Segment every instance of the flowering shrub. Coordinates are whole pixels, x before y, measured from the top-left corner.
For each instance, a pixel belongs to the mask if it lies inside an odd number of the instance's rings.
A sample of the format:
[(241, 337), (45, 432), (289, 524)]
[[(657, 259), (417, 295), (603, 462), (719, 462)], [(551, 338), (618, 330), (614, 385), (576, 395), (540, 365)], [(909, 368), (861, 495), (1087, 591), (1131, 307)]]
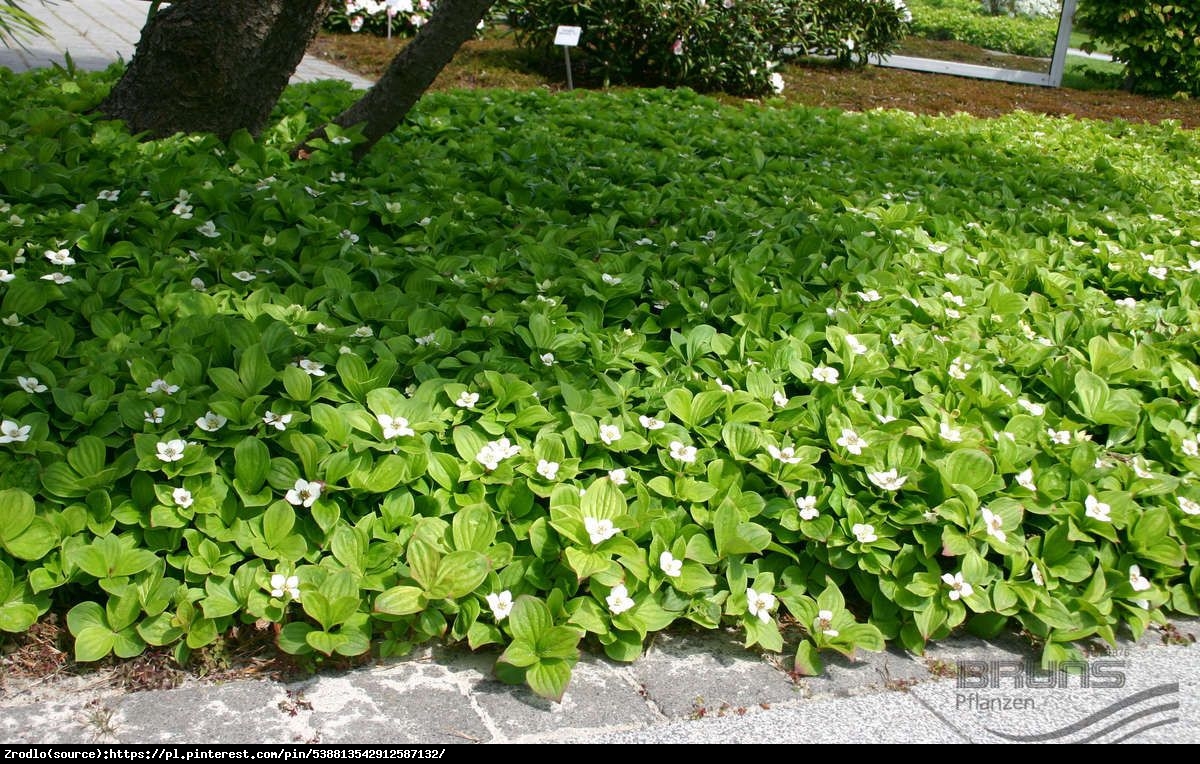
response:
[(1200, 12), (1194, 4), (1151, 2), (1144, 0), (1081, 0), (1077, 14), (1077, 24), (1090, 32), (1095, 39), (1107, 44), (1116, 60), (1125, 64), (1126, 73), (1135, 89), (1147, 92), (1200, 95)]
[(557, 26), (565, 24), (584, 28), (579, 47), (572, 51), (572, 61), (582, 79), (603, 83), (634, 83), (691, 87), (743, 94), (779, 93), (786, 85), (777, 68), (784, 56), (811, 53), (834, 54), (846, 62), (864, 62), (869, 54), (890, 52), (903, 35), (907, 10), (903, 0), (835, 0), (819, 3), (808, 0), (692, 0), (603, 0), (587, 4), (555, 0), (512, 0), (505, 5), (507, 17), (523, 47), (543, 53), (547, 61), (558, 62), (562, 53), (552, 45)]
[(909, 0), (913, 17), (911, 29), (913, 35), (936, 40), (955, 40), (986, 49), (1027, 56), (1048, 57), (1052, 55), (1057, 36), (1059, 22), (1058, 11), (1052, 16), (994, 14), (984, 8), (975, 0)]
[(287, 152), (323, 116), (339, 113), (354, 95), (331, 84), (287, 91), (280, 122), (259, 141), (191, 136), (143, 143), (88, 115), (114, 75), (0, 74), (0, 342), (0, 631), (21, 632), (48, 610), (65, 611), (78, 661), (139, 654), (148, 645), (172, 645), (180, 660), (242, 623), (277, 623), (279, 648), (300, 655), (396, 655), (432, 638), (497, 648), (499, 677), (560, 698), (582, 646), (633, 661), (649, 635), (680, 621), (741, 631), (747, 644), (791, 655), (798, 673), (820, 672), (822, 653), (881, 649), (886, 639), (912, 652), (959, 629), (988, 636), (1013, 627), (1037, 638), (1049, 663), (1072, 657), (1072, 640), (1140, 632), (1174, 612), (1200, 613), (1200, 356), (1194, 341), (1200, 269), (1200, 141), (1173, 126), (1108, 125), (1015, 114), (999, 121), (800, 109), (728, 108), (685, 89), (557, 96), (546, 92), (427, 95), (406, 125), (357, 165), (349, 160), (357, 137), (334, 130), (307, 162), (292, 163)]
[(1062, 12), (1062, 0), (981, 0), (981, 7), (985, 13), (993, 15), (1005, 14), (1011, 16), (1023, 16), (1035, 18), (1054, 18), (1056, 22)]
[(394, 34), (407, 36), (413, 34), (430, 19), (435, 3), (431, 0), (336, 0), (324, 24), (325, 29), (336, 32), (367, 32), (379, 35)]

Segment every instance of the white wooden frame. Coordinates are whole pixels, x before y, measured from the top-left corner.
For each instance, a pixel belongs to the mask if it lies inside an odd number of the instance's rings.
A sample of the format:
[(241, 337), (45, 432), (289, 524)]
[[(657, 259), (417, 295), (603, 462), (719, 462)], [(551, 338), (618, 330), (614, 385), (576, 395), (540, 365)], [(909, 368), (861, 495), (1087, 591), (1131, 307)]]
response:
[(895, 55), (873, 57), (872, 62), (880, 66), (955, 75), (974, 78), (1053, 87), (1059, 87), (1062, 81), (1073, 23), (1078, 0), (1064, 0), (1056, 42), (1048, 73), (984, 66), (951, 61)]

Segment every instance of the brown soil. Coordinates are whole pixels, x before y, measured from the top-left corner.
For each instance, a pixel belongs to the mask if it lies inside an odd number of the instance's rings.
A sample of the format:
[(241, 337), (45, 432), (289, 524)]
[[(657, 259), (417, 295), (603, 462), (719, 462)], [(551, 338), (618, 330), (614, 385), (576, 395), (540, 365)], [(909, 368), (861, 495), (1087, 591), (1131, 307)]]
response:
[[(1136, 95), (1120, 90), (1086, 90), (1019, 85), (945, 75), (875, 67), (853, 70), (820, 63), (787, 66), (784, 71), (787, 87), (783, 97), (790, 103), (841, 108), (847, 110), (900, 109), (922, 114), (946, 114), (964, 112), (987, 118), (1018, 110), (1057, 116), (1154, 123), (1173, 119), (1189, 130), (1200, 127), (1200, 99), (1186, 100)], [(433, 84), (432, 90), (499, 87), (520, 89), (565, 87), (561, 67), (548, 76), (529, 63), (509, 35), (468, 42)], [(339, 66), (376, 79), (405, 41), (368, 36), (320, 34), (309, 50)], [(930, 56), (936, 47), (951, 57), (994, 66), (1022, 67), (1030, 60), (979, 51), (951, 50), (953, 43), (928, 43), (915, 53)], [(723, 100), (738, 102), (745, 100), (718, 95)]]

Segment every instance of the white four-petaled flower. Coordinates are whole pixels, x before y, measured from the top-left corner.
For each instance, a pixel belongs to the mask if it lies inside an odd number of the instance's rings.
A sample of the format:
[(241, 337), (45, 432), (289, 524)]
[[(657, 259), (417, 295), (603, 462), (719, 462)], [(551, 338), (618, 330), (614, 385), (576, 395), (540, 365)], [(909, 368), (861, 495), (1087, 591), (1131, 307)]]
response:
[(853, 455), (861, 455), (863, 449), (868, 446), (868, 442), (862, 438), (853, 430), (849, 428), (843, 428), (840, 437), (836, 440), (837, 445), (844, 447)]
[(72, 277), (64, 273), (58, 272), (47, 274), (42, 276), (41, 279), (51, 281), (57, 284), (62, 285), (70, 283), (74, 280)]
[(621, 433), (618, 426), (611, 424), (604, 424), (599, 426), (599, 438), (604, 444), (609, 445), (617, 441), (621, 438)]
[(180, 487), (173, 489), (172, 494), (173, 500), (178, 507), (186, 509), (192, 506), (194, 502), (193, 494), (185, 488)]
[(665, 422), (653, 417), (651, 417), (644, 415), (639, 415), (639, 423), (646, 429), (651, 431), (661, 429), (665, 426)]
[(627, 588), (624, 584), (617, 584), (605, 599), (610, 611), (616, 616), (634, 607), (636, 603), (629, 595)]
[(47, 250), (44, 254), (47, 260), (52, 264), (59, 266), (68, 266), (76, 264), (75, 260), (67, 249), (61, 249), (57, 250)]
[(867, 476), (871, 483), (882, 489), (890, 491), (896, 491), (900, 489), (908, 479), (908, 476), (900, 476), (896, 469), (891, 469), (886, 471), (880, 471), (868, 472)]
[(507, 437), (495, 441), (491, 441), (485, 444), (476, 455), (476, 460), (489, 471), (496, 469), (501, 460), (517, 455), (521, 446), (511, 443)]
[(214, 222), (210, 220), (196, 227), (196, 231), (207, 238), (217, 238), (221, 235), (217, 230)]
[(1052, 428), (1048, 428), (1047, 433), (1052, 443), (1063, 445), (1068, 445), (1071, 441), (1071, 433), (1066, 430), (1055, 430)]
[(800, 457), (796, 456), (794, 447), (790, 446), (781, 449), (771, 444), (767, 446), (767, 450), (772, 458), (784, 464), (799, 464), (802, 460)]
[(788, 397), (781, 391), (778, 390), (773, 393), (772, 397), (774, 404), (778, 407), (782, 408), (787, 406), (789, 401)]
[(865, 355), (868, 351), (868, 347), (860, 341), (853, 335), (847, 335), (845, 339), (847, 346), (854, 355)]
[(548, 367), (554, 365), (556, 361), (555, 356), (551, 353), (547, 352), (539, 356), (539, 360), (540, 360), (542, 364)]
[(271, 576), (269, 586), (272, 597), (283, 597), (286, 592), (292, 600), (300, 600), (299, 580), (298, 576), (294, 575), (286, 576), (280, 573), (276, 573)]
[(1085, 516), (1101, 522), (1112, 522), (1110, 515), (1111, 509), (1109, 504), (1100, 501), (1093, 495), (1088, 495), (1085, 501)]
[(510, 590), (504, 590), (498, 593), (489, 593), (485, 598), (496, 622), (501, 621), (508, 617), (514, 605), (512, 594)]
[(226, 417), (207, 410), (206, 413), (195, 421), (196, 426), (200, 429), (207, 432), (214, 432), (221, 429), (228, 421)]
[(1131, 586), (1134, 591), (1145, 591), (1151, 588), (1151, 582), (1141, 574), (1140, 567), (1135, 564), (1130, 566), (1129, 571), (1129, 581)]
[(589, 536), (590, 541), (594, 544), (599, 544), (617, 534), (620, 530), (615, 527), (610, 519), (604, 518), (599, 519), (592, 517), (584, 517), (584, 523), (585, 529)]
[(178, 385), (169, 384), (166, 380), (159, 378), (154, 380), (144, 391), (148, 394), (153, 394), (159, 392), (164, 393), (168, 395), (172, 395), (180, 389)]
[(299, 477), (292, 488), (285, 493), (285, 500), (289, 503), (296, 506), (311, 507), (321, 496), (324, 485), (321, 481), (308, 481)]
[(673, 556), (670, 551), (664, 551), (660, 554), (659, 565), (664, 574), (670, 577), (677, 577), (681, 575), (683, 562)]
[(818, 611), (816, 623), (816, 628), (824, 635), (830, 637), (836, 637), (840, 634), (838, 630), (831, 628), (831, 623), (833, 619), (833, 615), (832, 611), (826, 609), (822, 609)]
[(405, 436), (411, 436), (416, 433), (409, 425), (409, 421), (404, 417), (396, 417), (386, 414), (378, 414), (377, 420), (381, 427), (384, 439), (390, 439)]
[(746, 591), (747, 601), (749, 613), (757, 618), (764, 623), (769, 623), (771, 619), (770, 611), (775, 608), (777, 601), (776, 596), (769, 592), (765, 592), (761, 593), (752, 588), (748, 587)]
[(545, 479), (551, 481), (555, 480), (560, 466), (558, 462), (550, 461), (541, 458), (536, 466), (536, 472)]
[(479, 394), (474, 392), (462, 391), (455, 402), (455, 405), (461, 408), (469, 408), (475, 405), (479, 399)]
[(852, 527), (852, 532), (858, 542), (863, 543), (871, 543), (879, 539), (872, 524), (855, 523)]
[(940, 422), (939, 433), (942, 439), (948, 442), (961, 442), (963, 438), (961, 430), (953, 427), (947, 422)]
[(1003, 518), (989, 509), (985, 507), (981, 509), (981, 513), (988, 535), (993, 537), (1003, 543), (1006, 539), (1006, 534), (1003, 529)]
[(814, 519), (819, 515), (819, 511), (816, 506), (817, 500), (816, 496), (806, 495), (808, 496), (798, 497), (794, 500), (799, 511), (799, 516), (804, 520), (809, 521)]
[(263, 421), (265, 425), (274, 427), (280, 431), (286, 430), (287, 426), (292, 420), (292, 413), (279, 414), (268, 410), (263, 417)]
[(1027, 490), (1036, 492), (1037, 488), (1034, 479), (1032, 468), (1028, 468), (1016, 475), (1016, 480), (1019, 485)]
[(164, 442), (158, 442), (156, 445), (156, 455), (159, 460), (168, 463), (178, 461), (183, 458), (185, 450), (187, 444), (185, 440), (179, 439), (174, 439)]
[(4, 419), (6, 420), (0, 421), (0, 444), (4, 444), (20, 442), (28, 441), (31, 430), (31, 425), (22, 425), (18, 422)]
[(249, 282), (256, 279), (256, 274), (241, 269), (240, 271), (236, 271), (231, 274), (234, 278), (244, 282)]
[(830, 384), (837, 384), (840, 375), (837, 369), (823, 365), (819, 365), (812, 370), (812, 377), (814, 381)]
[(151, 424), (161, 424), (165, 415), (165, 408), (161, 407), (154, 407), (152, 410), (144, 412), (144, 422)]
[(625, 468), (616, 468), (609, 471), (608, 476), (614, 485), (624, 485), (628, 483), (627, 472)]
[(1180, 496), (1177, 499), (1178, 506), (1183, 513), (1194, 516), (1200, 514), (1200, 503), (1186, 497)]
[(946, 573), (940, 579), (947, 584), (950, 589), (948, 595), (951, 600), (958, 600), (964, 597), (970, 597), (974, 591), (972, 585), (964, 580), (962, 572), (954, 574)]
[(26, 392), (32, 394), (39, 393), (47, 391), (47, 386), (41, 383), (37, 377), (33, 377), (17, 376), (18, 385)]
[(679, 441), (672, 441), (669, 445), (671, 457), (685, 463), (695, 463), (697, 456), (697, 449), (693, 446), (686, 446)]
[(1017, 402), (1019, 406), (1020, 406), (1033, 416), (1042, 416), (1045, 412), (1045, 408), (1042, 404), (1035, 403), (1021, 397)]

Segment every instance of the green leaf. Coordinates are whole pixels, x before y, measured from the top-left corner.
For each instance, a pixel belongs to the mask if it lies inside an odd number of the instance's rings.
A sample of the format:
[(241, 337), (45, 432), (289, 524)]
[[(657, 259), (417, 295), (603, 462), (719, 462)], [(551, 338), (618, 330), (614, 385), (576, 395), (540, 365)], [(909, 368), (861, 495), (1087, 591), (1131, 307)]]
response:
[(528, 595), (521, 595), (515, 602), (509, 617), (510, 628), (515, 639), (523, 640), (531, 645), (535, 645), (542, 634), (553, 626), (553, 619), (547, 606), (538, 598)]
[(993, 461), (986, 453), (972, 449), (957, 449), (938, 464), (938, 470), (944, 481), (950, 485), (966, 485), (974, 491), (979, 491), (990, 483), (995, 473)]
[(431, 543), (414, 535), (408, 544), (406, 557), (412, 577), (427, 590), (432, 586), (437, 574), (441, 556), (436, 547)]
[(627, 513), (626, 500), (618, 487), (607, 478), (602, 478), (592, 483), (581, 498), (580, 506), (583, 517), (614, 520)]
[(294, 508), (285, 502), (279, 501), (273, 503), (266, 511), (263, 516), (263, 538), (270, 547), (279, 548), (286, 540), (294, 526), (296, 518)]
[(815, 644), (808, 640), (802, 640), (798, 646), (794, 661), (794, 671), (801, 676), (819, 676), (824, 673), (824, 665), (819, 655), (819, 651)]
[(253, 436), (242, 439), (235, 447), (233, 457), (234, 476), (241, 489), (249, 493), (255, 493), (262, 487), (270, 471), (270, 453), (265, 443)]
[(542, 632), (535, 645), (535, 650), (540, 660), (555, 658), (567, 659), (573, 661), (578, 659), (578, 646), (581, 636), (579, 632), (571, 628), (563, 626), (554, 626)]
[(535, 644), (522, 639), (514, 639), (508, 646), (502, 654), (500, 660), (517, 667), (528, 667), (538, 663), (539, 659)]
[(25, 560), (41, 560), (57, 542), (57, 534), (48, 521), (36, 516), (34, 498), (21, 489), (10, 488), (0, 491), (0, 545), (14, 557)]
[(380, 593), (375, 599), (374, 608), (377, 612), (398, 616), (407, 615), (419, 612), (424, 609), (426, 601), (424, 591), (418, 587), (408, 586), (395, 586)]
[(465, 596), (482, 584), (490, 569), (487, 557), (476, 551), (462, 550), (449, 553), (443, 557), (438, 565), (436, 575), (427, 587), (426, 592), (430, 599), (439, 599), (446, 598), (455, 599)]
[(112, 652), (118, 636), (105, 626), (89, 626), (75, 634), (75, 644), (74, 657), (77, 662), (90, 662), (100, 660)]
[(286, 653), (295, 655), (311, 653), (313, 649), (307, 639), (308, 635), (314, 631), (313, 626), (302, 621), (294, 621), (285, 625), (279, 633), (278, 646)]
[(571, 678), (572, 662), (560, 659), (553, 659), (539, 662), (529, 667), (526, 673), (526, 681), (531, 689), (540, 696), (560, 703)]
[(456, 513), (452, 521), (452, 537), (455, 550), (471, 550), (485, 553), (495, 540), (498, 526), (494, 513), (487, 505), (477, 504), (463, 508)]
[(756, 554), (766, 548), (771, 543), (771, 534), (769, 530), (755, 523), (740, 521), (738, 510), (726, 502), (713, 514), (714, 532), (718, 556), (723, 559), (733, 555)]

